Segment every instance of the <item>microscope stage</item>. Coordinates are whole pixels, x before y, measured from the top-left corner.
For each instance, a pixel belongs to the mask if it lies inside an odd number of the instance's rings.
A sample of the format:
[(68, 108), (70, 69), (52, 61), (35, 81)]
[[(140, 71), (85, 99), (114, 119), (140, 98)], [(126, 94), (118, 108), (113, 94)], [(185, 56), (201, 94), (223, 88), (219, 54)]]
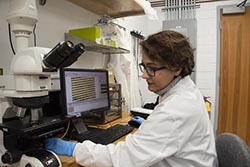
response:
[(22, 118), (24, 119), (20, 119), (9, 121), (7, 121), (1, 124), (0, 125), (1, 130), (4, 132), (21, 136), (28, 136), (28, 135), (32, 138), (38, 138), (51, 135), (60, 131), (63, 131), (64, 129), (63, 124), (68, 121), (67, 118), (62, 118), (59, 116), (56, 116), (52, 117), (44, 117), (43, 119), (39, 120), (39, 124), (33, 125), (30, 122), (30, 118), (28, 117)]

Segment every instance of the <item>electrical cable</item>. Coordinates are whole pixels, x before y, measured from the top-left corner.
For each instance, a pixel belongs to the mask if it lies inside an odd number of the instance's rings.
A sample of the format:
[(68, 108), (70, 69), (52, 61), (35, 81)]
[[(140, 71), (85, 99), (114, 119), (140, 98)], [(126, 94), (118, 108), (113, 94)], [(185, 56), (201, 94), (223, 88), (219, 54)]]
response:
[[(12, 51), (14, 55), (17, 53), (15, 52), (12, 40), (11, 32), (11, 28), (10, 24), (8, 24), (8, 28), (9, 40)], [(34, 46), (36, 46), (36, 33), (35, 32), (36, 28), (36, 24), (35, 23), (33, 30), (34, 42)]]
[(34, 43), (34, 46), (36, 46), (36, 33), (35, 32), (36, 28), (36, 24), (35, 23), (33, 30)]
[(71, 121), (69, 119), (68, 123), (65, 133), (59, 138), (62, 138), (63, 139), (67, 134), (68, 133)]
[(10, 44), (12, 51), (14, 55), (16, 54), (13, 46), (11, 35), (11, 27), (9, 23), (8, 25), (9, 39)]
[(40, 0), (39, 3), (40, 5), (44, 6), (46, 4), (46, 0)]
[(247, 1), (248, 0), (245, 0), (243, 1), (237, 5), (237, 7), (241, 7), (245, 6), (245, 5)]

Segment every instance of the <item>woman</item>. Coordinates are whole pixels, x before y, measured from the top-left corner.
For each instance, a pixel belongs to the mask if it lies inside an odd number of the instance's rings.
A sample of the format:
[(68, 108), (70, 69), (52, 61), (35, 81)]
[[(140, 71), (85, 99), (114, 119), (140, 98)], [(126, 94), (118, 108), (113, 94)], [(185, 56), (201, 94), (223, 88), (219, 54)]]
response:
[(140, 63), (140, 68), (143, 73), (143, 77), (147, 82), (149, 90), (159, 95), (159, 103), (149, 117), (144, 121), (136, 132), (127, 136), (125, 141), (117, 144), (102, 145), (94, 143), (90, 141), (85, 141), (82, 143), (75, 143), (53, 138), (46, 141), (46, 148), (58, 154), (74, 156), (78, 163), (85, 166), (106, 167), (112, 166), (119, 167), (213, 167), (217, 166), (217, 159), (214, 135), (202, 95), (190, 78), (194, 64), (194, 55), (192, 47), (186, 37), (179, 33), (167, 30), (149, 36), (146, 40), (141, 42), (142, 52), (142, 63)]

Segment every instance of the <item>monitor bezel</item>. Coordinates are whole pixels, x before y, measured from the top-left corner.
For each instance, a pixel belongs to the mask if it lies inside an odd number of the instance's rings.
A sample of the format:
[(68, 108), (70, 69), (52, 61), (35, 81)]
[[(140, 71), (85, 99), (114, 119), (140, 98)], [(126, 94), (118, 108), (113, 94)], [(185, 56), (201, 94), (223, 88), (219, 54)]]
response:
[[(86, 116), (92, 113), (99, 112), (104, 112), (110, 109), (110, 102), (109, 87), (109, 83), (108, 70), (102, 69), (95, 69), (77, 68), (61, 68), (60, 71), (60, 84), (62, 107), (62, 114), (67, 117), (75, 118), (82, 117)], [(77, 71), (82, 72), (105, 72), (106, 74), (106, 80), (108, 87), (107, 85), (108, 106), (106, 107), (98, 108), (86, 111), (82, 111), (79, 115), (72, 116), (67, 114), (67, 107), (66, 102), (67, 104), (66, 93), (66, 87), (65, 83), (66, 83), (65, 79), (65, 75), (67, 71), (71, 71), (73, 72)]]

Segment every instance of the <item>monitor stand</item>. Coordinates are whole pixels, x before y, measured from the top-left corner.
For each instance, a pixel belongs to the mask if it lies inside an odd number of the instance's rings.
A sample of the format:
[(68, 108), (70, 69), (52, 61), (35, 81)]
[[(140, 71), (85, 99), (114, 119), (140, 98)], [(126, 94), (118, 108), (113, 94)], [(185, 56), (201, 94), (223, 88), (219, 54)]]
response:
[(76, 131), (77, 131), (78, 134), (81, 134), (87, 132), (88, 130), (82, 119), (83, 118), (74, 118), (76, 119), (72, 119), (72, 122), (74, 126)]
[(72, 123), (75, 129), (75, 131), (71, 133), (71, 136), (70, 134), (69, 139), (71, 139), (76, 140), (82, 142), (84, 140), (92, 140), (90, 139), (96, 136), (96, 134), (99, 134), (106, 130), (101, 128), (88, 127), (87, 129), (87, 127), (84, 123), (81, 117), (80, 118), (76, 118), (72, 119)]

